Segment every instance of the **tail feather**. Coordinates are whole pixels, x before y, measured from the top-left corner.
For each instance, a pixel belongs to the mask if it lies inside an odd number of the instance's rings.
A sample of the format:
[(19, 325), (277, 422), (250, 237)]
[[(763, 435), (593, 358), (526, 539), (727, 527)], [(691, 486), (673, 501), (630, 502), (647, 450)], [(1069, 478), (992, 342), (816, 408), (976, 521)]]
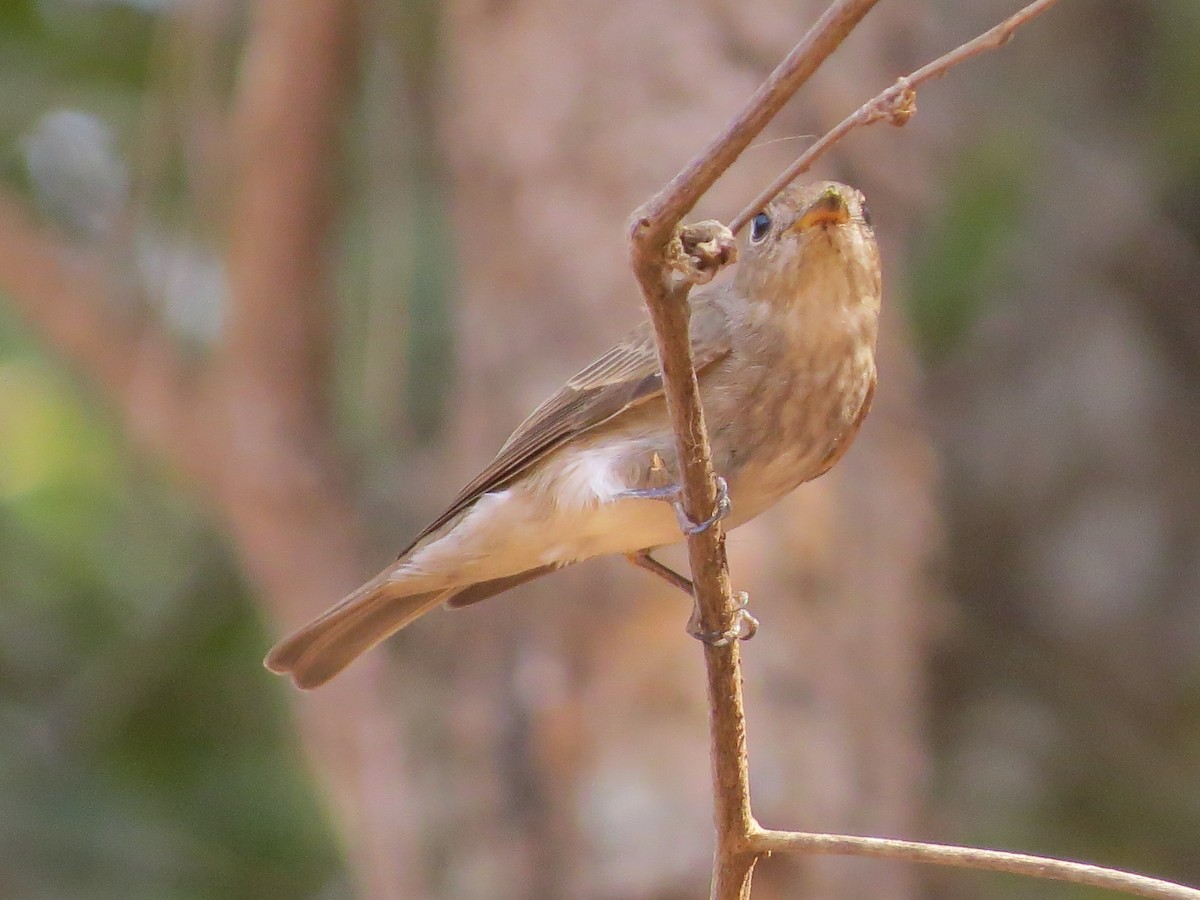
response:
[(320, 686), (340, 672), (360, 655), (442, 602), (448, 592), (444, 589), (419, 593), (406, 593), (404, 585), (381, 576), (363, 586), (326, 613), (275, 645), (264, 660), (264, 665), (272, 672), (289, 675), (300, 689), (309, 689)]
[(518, 573), (514, 575), (476, 583), (452, 590), (444, 601), (448, 609), (460, 609), (477, 603), (561, 568), (561, 564), (551, 564)]
[(395, 578), (395, 567), (390, 567), (349, 595), (328, 611), (274, 646), (264, 660), (264, 666), (274, 673), (289, 675), (300, 689), (316, 688), (334, 677), (360, 655), (443, 602), (453, 608), (471, 605), (557, 569), (559, 565), (553, 564), (482, 582), (448, 587), (441, 580), (431, 591), (429, 578), (417, 583)]

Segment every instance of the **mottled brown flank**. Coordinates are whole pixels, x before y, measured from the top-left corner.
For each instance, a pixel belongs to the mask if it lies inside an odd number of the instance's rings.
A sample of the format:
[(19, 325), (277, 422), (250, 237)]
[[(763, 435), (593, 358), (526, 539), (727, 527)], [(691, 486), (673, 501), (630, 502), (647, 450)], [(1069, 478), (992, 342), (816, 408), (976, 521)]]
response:
[[(325, 682), (366, 649), (440, 604), (469, 605), (559, 567), (598, 555), (635, 552), (683, 539), (674, 515), (665, 503), (628, 496), (630, 490), (676, 484), (675, 444), (666, 409), (653, 333), (647, 322), (569, 381), (519, 426), (492, 461), (386, 570), (273, 650), (266, 664), (306, 688)], [(734, 510), (726, 523), (731, 528), (761, 513), (798, 485), (825, 472), (846, 451), (868, 409), (875, 382), (874, 354), (881, 291), (877, 249), (857, 191), (831, 182), (787, 189), (764, 210), (771, 222), (758, 241), (743, 238), (734, 279), (693, 291), (691, 333), (699, 387), (709, 427), (714, 468), (727, 479)]]

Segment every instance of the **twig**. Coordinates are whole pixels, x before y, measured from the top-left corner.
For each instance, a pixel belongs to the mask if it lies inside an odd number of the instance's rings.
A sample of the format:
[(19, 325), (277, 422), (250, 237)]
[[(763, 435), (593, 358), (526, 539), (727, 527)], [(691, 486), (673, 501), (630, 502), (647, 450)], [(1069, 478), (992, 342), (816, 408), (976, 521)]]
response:
[(1092, 865), (1011, 852), (878, 838), (765, 830), (760, 830), (750, 835), (746, 845), (759, 852), (798, 852), (810, 854), (833, 854), (890, 859), (991, 871), (1062, 881), (1125, 892), (1131, 895), (1169, 900), (1200, 900), (1200, 891), (1176, 883)]
[[(738, 641), (719, 647), (705, 646), (717, 838), (713, 897), (747, 897), (754, 858), (735, 851), (753, 825), (750, 810)], [(695, 521), (706, 519), (717, 502), (709, 445), (690, 348), (687, 296), (691, 284), (681, 280), (669, 286), (653, 266), (637, 271), (654, 323), (675, 436), (687, 514)], [(702, 629), (711, 633), (725, 632), (733, 626), (733, 602), (722, 528), (717, 525), (688, 539), (688, 553)]]
[(1036, 0), (979, 36), (909, 74), (870, 100), (828, 132), (799, 157), (746, 206), (728, 225), (735, 235), (768, 203), (785, 187), (810, 168), (817, 159), (852, 130), (884, 120), (901, 127), (916, 113), (916, 87), (942, 77), (952, 68), (974, 57), (1001, 47), (1009, 42), (1017, 29), (1056, 4), (1059, 0)]
[[(671, 275), (667, 248), (679, 249), (678, 222), (874, 5), (877, 0), (836, 0), (719, 136), (663, 189), (635, 212), (630, 236), (633, 267), (654, 324), (668, 407), (675, 435), (685, 510), (695, 522), (707, 518), (717, 502), (711, 457), (690, 347), (688, 297), (690, 282)], [(750, 805), (738, 642), (721, 647), (705, 646), (710, 716), (710, 747), (713, 769), (717, 840), (712, 886), (713, 898), (748, 898), (756, 853), (744, 851), (745, 837), (754, 826)], [(735, 613), (722, 530), (719, 525), (688, 538), (688, 550), (702, 629), (721, 633), (732, 628)]]
[[(665, 186), (634, 213), (634, 254), (646, 250), (660, 254), (678, 223), (825, 60), (879, 0), (836, 0), (776, 68), (724, 130)], [(643, 238), (637, 237), (639, 229), (652, 229), (652, 234)]]

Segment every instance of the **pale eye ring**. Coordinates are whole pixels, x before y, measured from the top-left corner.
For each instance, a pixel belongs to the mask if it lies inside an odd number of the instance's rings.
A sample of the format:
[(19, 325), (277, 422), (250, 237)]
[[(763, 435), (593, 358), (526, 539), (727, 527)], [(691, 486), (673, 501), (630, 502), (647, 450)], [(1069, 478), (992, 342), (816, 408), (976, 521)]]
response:
[(771, 225), (771, 217), (765, 212), (760, 212), (755, 215), (751, 221), (751, 228), (750, 239), (752, 243), (757, 243), (762, 241), (768, 233)]

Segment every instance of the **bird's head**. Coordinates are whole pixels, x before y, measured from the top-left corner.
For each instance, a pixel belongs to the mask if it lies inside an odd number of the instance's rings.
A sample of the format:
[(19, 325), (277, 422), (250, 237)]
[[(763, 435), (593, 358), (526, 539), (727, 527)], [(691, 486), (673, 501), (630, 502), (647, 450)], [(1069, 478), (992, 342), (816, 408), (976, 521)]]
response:
[(860, 191), (834, 181), (789, 186), (751, 220), (741, 237), (735, 285), (742, 296), (788, 305), (806, 302), (814, 285), (820, 285), (819, 294), (842, 303), (866, 303), (878, 309), (880, 291), (878, 249), (864, 197)]

